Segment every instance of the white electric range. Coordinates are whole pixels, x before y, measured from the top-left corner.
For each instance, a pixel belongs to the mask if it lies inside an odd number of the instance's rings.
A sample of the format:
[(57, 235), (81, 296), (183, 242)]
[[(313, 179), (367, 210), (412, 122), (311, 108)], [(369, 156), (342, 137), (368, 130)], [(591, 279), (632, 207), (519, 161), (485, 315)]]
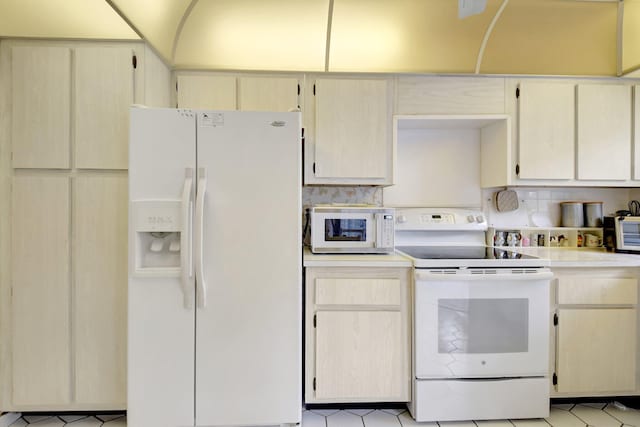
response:
[(549, 413), (549, 355), (550, 281), (553, 273), (547, 268), (550, 262), (503, 248), (485, 247), (486, 220), (479, 210), (447, 208), (396, 208), (396, 249), (412, 259), (414, 266), (413, 383), (413, 392), (409, 408), (416, 421), (436, 421), (529, 418), (547, 417)]

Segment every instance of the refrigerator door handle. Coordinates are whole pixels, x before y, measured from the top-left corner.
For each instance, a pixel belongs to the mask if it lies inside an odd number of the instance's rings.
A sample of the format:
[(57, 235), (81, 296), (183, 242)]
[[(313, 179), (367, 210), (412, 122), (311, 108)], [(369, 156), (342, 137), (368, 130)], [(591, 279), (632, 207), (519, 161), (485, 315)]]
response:
[(194, 277), (193, 266), (192, 229), (192, 215), (193, 207), (192, 203), (193, 183), (193, 168), (187, 168), (185, 172), (185, 179), (182, 194), (182, 201), (181, 205), (182, 211), (182, 230), (180, 239), (181, 267), (181, 280), (185, 309), (189, 310), (193, 308)]
[(196, 202), (195, 225), (195, 255), (196, 281), (197, 291), (196, 295), (199, 308), (206, 308), (206, 285), (204, 279), (203, 250), (204, 216), (204, 203), (207, 181), (205, 168), (198, 168), (198, 180)]

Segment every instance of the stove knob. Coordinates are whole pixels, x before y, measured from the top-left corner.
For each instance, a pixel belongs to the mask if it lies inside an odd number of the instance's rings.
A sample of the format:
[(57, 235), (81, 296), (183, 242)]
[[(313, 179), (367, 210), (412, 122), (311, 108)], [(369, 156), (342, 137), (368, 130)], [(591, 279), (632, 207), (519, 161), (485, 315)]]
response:
[(468, 222), (471, 223), (475, 222), (475, 217), (472, 215), (468, 215), (467, 218)]
[(476, 218), (477, 222), (479, 223), (483, 223), (484, 221), (484, 217), (482, 215), (478, 215)]
[(397, 218), (397, 222), (401, 224), (402, 223), (406, 223), (407, 221), (407, 217), (404, 215), (399, 215)]

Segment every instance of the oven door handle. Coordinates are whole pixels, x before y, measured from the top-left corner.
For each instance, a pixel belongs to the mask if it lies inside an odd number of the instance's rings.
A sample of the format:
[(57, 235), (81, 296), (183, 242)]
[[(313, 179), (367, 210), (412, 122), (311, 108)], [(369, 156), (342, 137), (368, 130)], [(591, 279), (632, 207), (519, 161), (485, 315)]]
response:
[(416, 271), (415, 275), (416, 281), (501, 281), (521, 281), (544, 280), (549, 280), (554, 277), (553, 273), (549, 271), (543, 271), (531, 273), (502, 273), (494, 274), (482, 273), (474, 274), (466, 271), (463, 273), (449, 273)]

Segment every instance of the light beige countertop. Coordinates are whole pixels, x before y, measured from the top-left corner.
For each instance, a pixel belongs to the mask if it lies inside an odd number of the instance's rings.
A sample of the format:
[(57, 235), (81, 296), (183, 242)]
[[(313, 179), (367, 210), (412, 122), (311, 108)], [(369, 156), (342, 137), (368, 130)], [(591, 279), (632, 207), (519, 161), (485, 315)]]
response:
[(313, 254), (309, 248), (304, 248), (303, 255), (303, 265), (306, 267), (412, 267), (411, 260), (402, 255), (396, 253), (392, 254)]
[(550, 266), (552, 267), (640, 267), (640, 255), (608, 252), (603, 248), (558, 248), (536, 247), (516, 247), (515, 250), (522, 253), (550, 260)]

